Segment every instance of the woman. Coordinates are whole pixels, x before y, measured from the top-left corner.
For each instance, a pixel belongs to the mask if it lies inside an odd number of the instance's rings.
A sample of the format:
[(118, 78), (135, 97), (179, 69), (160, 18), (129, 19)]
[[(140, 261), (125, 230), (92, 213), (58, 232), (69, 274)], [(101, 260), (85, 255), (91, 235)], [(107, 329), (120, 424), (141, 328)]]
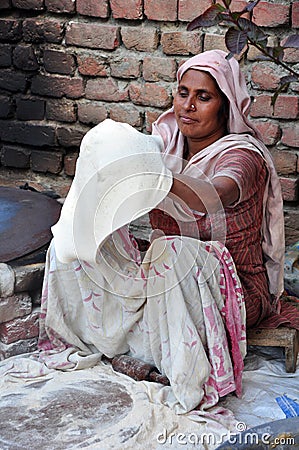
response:
[[(202, 240), (211, 240), (211, 222), (217, 229), (217, 219), (214, 213), (216, 205), (209, 205), (209, 215), (203, 201), (207, 202), (210, 193), (205, 193), (203, 184), (195, 188), (192, 181), (193, 190), (188, 189), (188, 175), (192, 178), (196, 168), (206, 175), (219, 196), (225, 211), (226, 231), (225, 244), (234, 259), (244, 292), (247, 315), (247, 327), (256, 326), (265, 318), (274, 312), (283, 286), (284, 229), (282, 202), (279, 181), (267, 149), (262, 143), (257, 132), (247, 118), (250, 99), (237, 61), (233, 59), (227, 60), (223, 51), (213, 50), (195, 56), (182, 65), (178, 72), (178, 88), (174, 98), (174, 108), (162, 115), (154, 125), (153, 133), (161, 136), (164, 140), (166, 165), (172, 155), (172, 162), (167, 165), (180, 176), (175, 177), (171, 192), (181, 199), (192, 209), (205, 215), (197, 216), (188, 230), (184, 226), (184, 234), (199, 235)], [(153, 228), (162, 228), (166, 234), (178, 234), (180, 222), (160, 211), (154, 210), (150, 215)], [(184, 168), (183, 162), (173, 156), (178, 156), (188, 161)]]
[[(216, 404), (220, 398), (231, 392), (241, 393), (241, 378), (246, 347), (246, 315), (244, 297), (247, 303), (248, 325), (256, 324), (273, 309), (270, 293), (277, 298), (281, 288), (281, 257), (283, 253), (281, 199), (278, 181), (270, 158), (246, 118), (249, 99), (237, 61), (226, 59), (224, 52), (212, 51), (191, 58), (178, 71), (178, 89), (172, 109), (161, 116), (154, 125), (153, 136), (145, 136), (128, 126), (107, 120), (88, 132), (82, 143), (73, 184), (63, 207), (60, 221), (52, 228), (54, 237), (47, 256), (43, 293), (39, 340), (40, 356), (49, 367), (71, 370), (94, 364), (104, 355), (110, 357), (126, 353), (156, 366), (170, 381), (170, 386), (161, 386), (160, 401), (174, 408), (177, 413), (184, 413), (198, 407), (203, 410)], [(143, 257), (126, 224), (150, 210), (154, 229), (150, 245)], [(268, 259), (264, 268), (261, 241)], [(234, 260), (224, 244), (231, 249)]]

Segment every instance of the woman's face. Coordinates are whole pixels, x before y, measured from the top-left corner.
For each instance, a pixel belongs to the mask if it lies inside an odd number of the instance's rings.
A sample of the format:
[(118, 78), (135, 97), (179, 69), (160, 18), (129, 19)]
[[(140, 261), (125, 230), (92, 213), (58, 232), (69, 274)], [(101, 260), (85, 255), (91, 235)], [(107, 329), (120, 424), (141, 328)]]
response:
[(192, 141), (208, 145), (226, 134), (226, 129), (227, 117), (223, 114), (219, 114), (223, 104), (223, 98), (215, 81), (211, 75), (206, 72), (193, 69), (189, 69), (184, 74), (180, 81), (173, 103), (175, 116), (180, 130), (182, 134)]

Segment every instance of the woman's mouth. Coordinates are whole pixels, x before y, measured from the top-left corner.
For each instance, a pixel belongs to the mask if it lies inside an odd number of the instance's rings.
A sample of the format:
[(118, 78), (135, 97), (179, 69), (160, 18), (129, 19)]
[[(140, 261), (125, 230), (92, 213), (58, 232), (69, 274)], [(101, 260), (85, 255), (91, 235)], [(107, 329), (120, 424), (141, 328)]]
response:
[(180, 121), (185, 124), (193, 124), (193, 123), (197, 121), (192, 118), (188, 116), (180, 116)]

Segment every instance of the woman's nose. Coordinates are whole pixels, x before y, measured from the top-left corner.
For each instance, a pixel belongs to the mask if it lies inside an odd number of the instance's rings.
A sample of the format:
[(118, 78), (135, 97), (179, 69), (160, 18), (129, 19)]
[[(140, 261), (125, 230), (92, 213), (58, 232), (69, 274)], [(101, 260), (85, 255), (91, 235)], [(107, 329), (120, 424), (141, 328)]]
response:
[(195, 108), (195, 103), (192, 97), (188, 97), (187, 99), (186, 97), (186, 101), (184, 107), (185, 105), (186, 110), (188, 110), (195, 111), (196, 107)]

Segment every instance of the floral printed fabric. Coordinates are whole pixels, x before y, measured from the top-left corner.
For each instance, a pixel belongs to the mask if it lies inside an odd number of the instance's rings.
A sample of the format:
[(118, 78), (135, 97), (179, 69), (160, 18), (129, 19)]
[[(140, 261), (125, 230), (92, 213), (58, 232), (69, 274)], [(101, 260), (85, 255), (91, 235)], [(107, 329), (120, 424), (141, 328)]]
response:
[(134, 239), (125, 226), (111, 235), (99, 251), (96, 266), (82, 261), (76, 261), (70, 264), (62, 264), (57, 260), (53, 241), (48, 251), (43, 291), (39, 339), (40, 357), (48, 367), (65, 370), (73, 370), (94, 365), (98, 362), (103, 354), (109, 357), (125, 353), (155, 365), (170, 381), (170, 386), (161, 387), (161, 401), (174, 408), (177, 413), (185, 413), (197, 407), (204, 410), (216, 404), (220, 397), (234, 391), (240, 396), (243, 361), (246, 350), (245, 307), (241, 286), (231, 256), (224, 246), (216, 242), (204, 242), (188, 237), (164, 236), (154, 240), (142, 260)]

